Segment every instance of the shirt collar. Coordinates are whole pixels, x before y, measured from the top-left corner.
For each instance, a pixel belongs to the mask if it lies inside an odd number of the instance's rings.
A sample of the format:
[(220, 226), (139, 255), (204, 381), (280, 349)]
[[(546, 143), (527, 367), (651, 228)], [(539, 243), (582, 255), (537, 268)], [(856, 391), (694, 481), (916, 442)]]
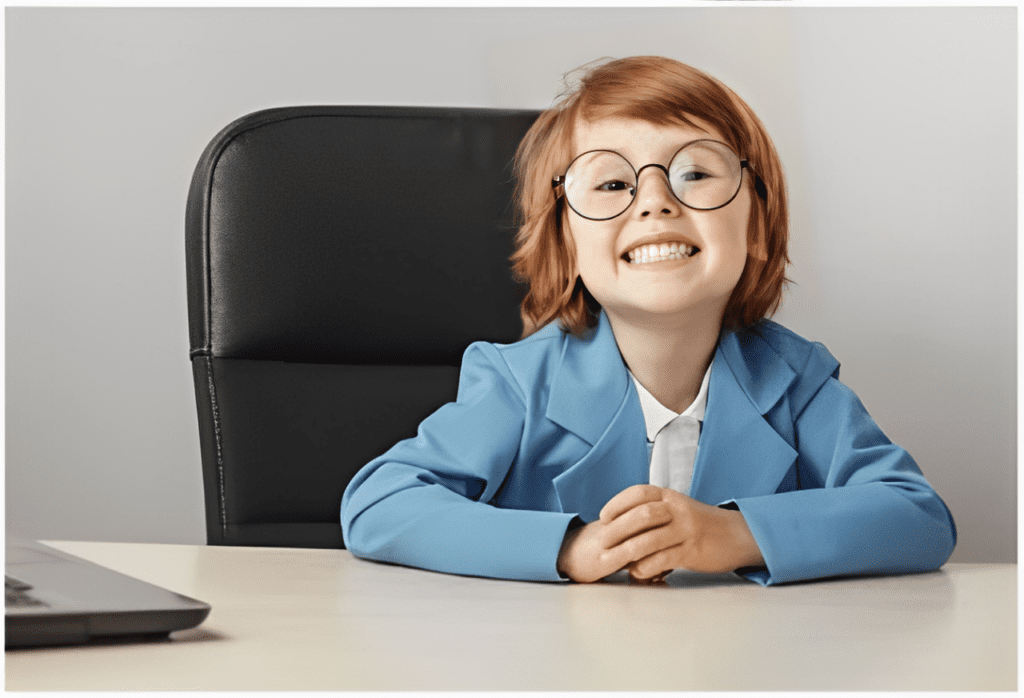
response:
[(648, 440), (652, 442), (659, 431), (667, 424), (680, 416), (688, 416), (703, 422), (707, 398), (708, 388), (711, 371), (710, 364), (703, 378), (697, 397), (682, 413), (677, 413), (661, 404), (636, 378), (631, 371), (627, 370), (636, 388), (644, 417)]

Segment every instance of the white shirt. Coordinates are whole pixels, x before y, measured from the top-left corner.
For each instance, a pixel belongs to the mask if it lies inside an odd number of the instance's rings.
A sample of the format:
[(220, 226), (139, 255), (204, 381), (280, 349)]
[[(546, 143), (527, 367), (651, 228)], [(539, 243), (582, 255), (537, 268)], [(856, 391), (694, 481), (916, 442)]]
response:
[[(699, 428), (704, 418), (711, 370), (710, 365), (704, 376), (696, 398), (682, 413), (677, 413), (661, 404), (636, 378), (630, 370), (629, 374), (637, 390), (645, 422), (649, 460), (650, 462), (655, 440), (659, 432), (667, 425), (677, 419), (687, 419), (696, 421), (698, 428), (693, 431), (693, 441), (689, 444), (691, 452), (695, 454), (697, 445), (696, 441), (699, 436)], [(649, 483), (666, 488), (671, 480), (677, 483), (676, 489), (686, 494), (689, 490), (689, 485), (692, 475), (694, 457), (682, 462), (675, 460), (670, 465), (671, 473), (656, 472), (652, 470), (649, 479)], [(677, 484), (683, 482), (687, 483), (684, 489)]]

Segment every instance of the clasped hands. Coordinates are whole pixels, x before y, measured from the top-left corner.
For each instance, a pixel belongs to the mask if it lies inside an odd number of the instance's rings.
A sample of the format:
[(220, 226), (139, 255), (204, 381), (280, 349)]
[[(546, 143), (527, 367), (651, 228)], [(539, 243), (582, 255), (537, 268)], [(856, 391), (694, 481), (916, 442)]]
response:
[(600, 518), (568, 533), (559, 552), (557, 567), (560, 573), (577, 582), (594, 582), (626, 567), (634, 580), (649, 581), (659, 580), (674, 569), (681, 568), (701, 572), (728, 572), (744, 566), (764, 565), (763, 557), (741, 513), (705, 504), (673, 490), (650, 485), (635, 485), (624, 490), (611, 499), (600, 512)]

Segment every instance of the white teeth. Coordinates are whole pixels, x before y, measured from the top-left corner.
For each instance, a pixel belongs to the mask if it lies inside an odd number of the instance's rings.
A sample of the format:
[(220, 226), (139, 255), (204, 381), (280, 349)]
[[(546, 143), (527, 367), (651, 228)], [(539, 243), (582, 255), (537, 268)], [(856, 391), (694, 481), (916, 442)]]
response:
[(637, 264), (661, 261), (672, 259), (681, 259), (693, 255), (693, 247), (673, 242), (673, 243), (654, 244), (642, 245), (628, 252), (628, 257), (631, 263)]

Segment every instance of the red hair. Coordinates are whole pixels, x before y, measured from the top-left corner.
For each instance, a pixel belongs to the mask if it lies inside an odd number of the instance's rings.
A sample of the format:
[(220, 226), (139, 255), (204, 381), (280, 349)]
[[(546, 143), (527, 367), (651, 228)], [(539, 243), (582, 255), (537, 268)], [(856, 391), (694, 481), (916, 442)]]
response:
[[(595, 324), (600, 307), (576, 273), (575, 252), (564, 230), (564, 197), (555, 196), (551, 183), (554, 176), (562, 174), (571, 160), (575, 123), (609, 117), (632, 118), (657, 124), (694, 126), (693, 117), (714, 128), (763, 182), (764, 198), (752, 193), (748, 232), (748, 255), (745, 268), (727, 304), (722, 326), (731, 329), (748, 326), (774, 313), (780, 304), (786, 280), (788, 232), (787, 194), (781, 163), (764, 126), (748, 105), (720, 81), (698, 70), (674, 60), (660, 57), (631, 57), (580, 69), (583, 73), (577, 85), (562, 96), (553, 107), (541, 113), (518, 148), (515, 159), (517, 222), (516, 250), (512, 256), (514, 274), (530, 286), (521, 306), (525, 337), (556, 318), (564, 330), (580, 335)], [(747, 177), (747, 187), (753, 187), (754, 178)]]

